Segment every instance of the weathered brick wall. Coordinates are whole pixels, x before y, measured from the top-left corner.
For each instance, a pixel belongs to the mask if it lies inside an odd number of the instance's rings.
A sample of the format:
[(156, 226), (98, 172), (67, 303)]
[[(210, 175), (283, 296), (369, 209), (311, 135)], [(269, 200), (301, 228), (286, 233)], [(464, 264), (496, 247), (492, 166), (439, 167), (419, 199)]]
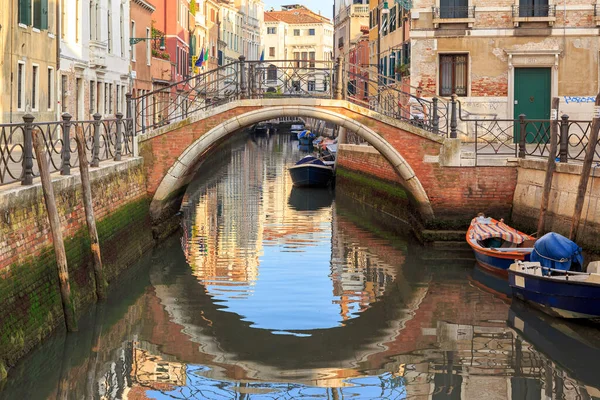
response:
[[(64, 323), (58, 286), (57, 269), (41, 187), (38, 183), (30, 187), (16, 188), (0, 193), (0, 290), (0, 304), (4, 305), (0, 311), (0, 379), (5, 366), (11, 365), (52, 331)], [(137, 259), (139, 255), (153, 244), (148, 215), (149, 200), (147, 196), (142, 159), (115, 164), (91, 171), (92, 187), (95, 213), (106, 277), (109, 282), (125, 267)], [(78, 315), (95, 300), (93, 274), (91, 266), (90, 243), (83, 209), (81, 188), (78, 176), (60, 177), (54, 181), (54, 188), (62, 224), (75, 309)]]
[[(397, 148), (414, 170), (430, 200), (437, 220), (443, 225), (465, 225), (478, 211), (498, 217), (509, 218), (517, 178), (516, 167), (441, 167), (436, 163), (423, 163), (423, 154), (419, 151), (424, 145), (416, 135), (410, 140), (403, 140), (397, 133)], [(378, 178), (385, 182), (399, 186), (403, 184), (402, 180), (395, 172), (390, 164), (378, 153), (374, 153), (372, 149), (361, 150), (359, 146), (346, 147), (341, 146), (338, 156), (338, 167), (366, 176)], [(399, 208), (404, 205), (397, 202)]]

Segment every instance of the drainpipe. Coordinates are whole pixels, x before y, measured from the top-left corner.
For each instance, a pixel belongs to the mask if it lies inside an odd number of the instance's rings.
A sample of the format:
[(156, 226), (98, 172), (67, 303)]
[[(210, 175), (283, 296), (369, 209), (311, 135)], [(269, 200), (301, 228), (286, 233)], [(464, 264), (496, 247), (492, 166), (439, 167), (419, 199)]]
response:
[(14, 56), (13, 49), (13, 43), (14, 39), (13, 34), (15, 28), (14, 13), (14, 3), (12, 0), (10, 3), (10, 27), (9, 25), (10, 33), (10, 55), (9, 59), (10, 65), (10, 99), (9, 118), (9, 122), (12, 123), (13, 113), (13, 98), (14, 76), (14, 65), (13, 54)]

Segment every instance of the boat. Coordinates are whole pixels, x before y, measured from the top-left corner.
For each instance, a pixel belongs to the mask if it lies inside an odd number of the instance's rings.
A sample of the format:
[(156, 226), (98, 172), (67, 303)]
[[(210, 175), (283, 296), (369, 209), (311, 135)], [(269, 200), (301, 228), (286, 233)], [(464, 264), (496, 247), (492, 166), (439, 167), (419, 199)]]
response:
[(290, 129), (293, 131), (300, 131), (304, 130), (304, 124), (302, 123), (295, 123), (291, 125)]
[(307, 155), (300, 160), (293, 166), (288, 168), (294, 185), (296, 187), (327, 187), (332, 182), (334, 175), (334, 171), (333, 162), (324, 161), (312, 155)]
[(312, 146), (312, 141), (314, 140), (315, 136), (311, 131), (307, 130), (302, 130), (297, 136), (301, 146), (302, 145)]
[(271, 128), (270, 124), (263, 123), (259, 123), (255, 125), (254, 125), (252, 129), (252, 133), (256, 135), (263, 134), (270, 134)]
[(505, 224), (502, 220), (498, 221), (494, 219), (481, 215), (473, 219), (466, 235), (467, 242), (473, 250), (477, 261), (481, 267), (505, 277), (510, 266), (516, 260), (529, 261), (530, 254), (533, 250), (532, 246), (536, 239)]
[(552, 232), (545, 235), (537, 241), (529, 262), (517, 261), (511, 265), (508, 272), (509, 284), (513, 292), (513, 296), (529, 303), (551, 315), (564, 318), (570, 318), (593, 319), (600, 318), (600, 275), (598, 271), (600, 263), (596, 262), (592, 263), (588, 266), (588, 272), (582, 272), (583, 258), (580, 247), (570, 240), (556, 233)]

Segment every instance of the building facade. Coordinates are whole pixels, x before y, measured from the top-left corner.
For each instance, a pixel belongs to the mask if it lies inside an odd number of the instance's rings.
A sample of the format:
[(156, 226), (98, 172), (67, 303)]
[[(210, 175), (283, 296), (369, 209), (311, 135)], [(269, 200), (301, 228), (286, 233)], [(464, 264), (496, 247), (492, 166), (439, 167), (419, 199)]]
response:
[(337, 0), (334, 4), (334, 27), (335, 31), (334, 36), (335, 43), (334, 50), (334, 58), (341, 57), (347, 64), (350, 51), (363, 36), (363, 27), (369, 26), (369, 4), (367, 0), (355, 0), (350, 4), (343, 0)]
[(441, 0), (414, 0), (411, 16), (412, 20), (411, 42), (412, 46), (411, 77), (413, 84), (421, 84), (426, 90), (441, 96), (457, 95), (462, 103), (464, 115), (477, 117), (513, 119), (524, 113), (529, 119), (545, 119), (551, 116), (551, 97), (560, 97), (560, 114), (567, 113), (571, 118), (588, 119), (592, 117), (594, 97), (598, 91), (598, 61), (600, 49), (598, 35), (599, 17), (596, 17), (596, 0), (574, 0), (559, 4), (552, 0), (535, 2), (524, 0), (463, 0), (456, 2)]
[[(136, 43), (131, 43), (132, 55), (135, 55), (131, 62), (132, 94), (135, 97), (143, 95), (153, 90), (152, 73), (153, 52), (155, 45), (152, 40), (143, 40)], [(147, 38), (149, 39), (154, 36), (152, 30), (152, 20), (154, 9), (152, 5), (144, 0), (131, 0), (130, 7), (131, 15), (131, 19), (135, 24), (137, 32), (142, 32), (143, 36), (139, 39)]]
[[(153, 19), (157, 29), (165, 33), (165, 38), (166, 52), (169, 54), (172, 67), (172, 77), (173, 81), (180, 81), (189, 76), (191, 72), (190, 28), (195, 26), (195, 18), (190, 12), (190, 2), (187, 0), (154, 0), (154, 5), (156, 9)], [(132, 32), (136, 27), (135, 35), (131, 32), (133, 37), (138, 35), (137, 27), (132, 22)]]
[(261, 55), (262, 45), (262, 37), (264, 22), (264, 3), (260, 0), (236, 0), (235, 3), (236, 7), (242, 16), (242, 43), (241, 54), (245, 56), (247, 60), (259, 60)]
[(39, 121), (55, 120), (57, 113), (57, 105), (55, 85), (60, 27), (57, 23), (56, 17), (59, 11), (57, 2), (53, 0), (43, 2), (28, 0), (15, 1), (1, 0), (0, 8), (0, 52), (3, 56), (0, 62), (0, 123), (23, 122), (22, 115), (31, 114)]

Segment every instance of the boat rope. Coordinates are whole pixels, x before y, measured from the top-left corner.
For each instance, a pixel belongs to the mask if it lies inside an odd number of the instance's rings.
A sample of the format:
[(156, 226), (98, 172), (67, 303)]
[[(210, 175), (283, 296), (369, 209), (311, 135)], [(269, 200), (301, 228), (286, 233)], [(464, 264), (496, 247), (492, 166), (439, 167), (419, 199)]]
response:
[(541, 257), (548, 260), (561, 263), (568, 261), (569, 261), (569, 258), (554, 259), (549, 257), (547, 257), (541, 254), (534, 248), (535, 253), (539, 255)]

